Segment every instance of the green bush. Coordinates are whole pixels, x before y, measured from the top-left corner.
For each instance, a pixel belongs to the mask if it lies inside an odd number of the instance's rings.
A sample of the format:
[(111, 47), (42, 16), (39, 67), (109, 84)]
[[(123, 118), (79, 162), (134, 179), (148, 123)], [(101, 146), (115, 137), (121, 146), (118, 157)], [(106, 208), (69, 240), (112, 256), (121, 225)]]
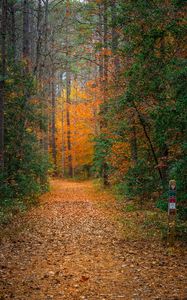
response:
[(143, 199), (148, 196), (150, 197), (153, 192), (157, 191), (159, 184), (159, 180), (156, 172), (153, 172), (152, 167), (152, 166), (147, 165), (145, 160), (139, 160), (136, 165), (130, 168), (128, 172), (124, 178), (125, 191), (127, 196), (131, 198), (135, 197), (139, 197)]

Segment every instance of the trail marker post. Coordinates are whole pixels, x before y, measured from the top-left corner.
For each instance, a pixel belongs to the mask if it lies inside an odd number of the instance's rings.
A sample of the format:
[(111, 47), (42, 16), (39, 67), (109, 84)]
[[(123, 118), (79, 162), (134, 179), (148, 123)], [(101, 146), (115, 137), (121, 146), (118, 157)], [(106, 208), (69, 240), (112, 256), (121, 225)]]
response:
[(174, 180), (170, 180), (169, 183), (169, 189), (168, 206), (168, 245), (171, 246), (174, 244), (175, 231), (176, 223), (176, 181)]

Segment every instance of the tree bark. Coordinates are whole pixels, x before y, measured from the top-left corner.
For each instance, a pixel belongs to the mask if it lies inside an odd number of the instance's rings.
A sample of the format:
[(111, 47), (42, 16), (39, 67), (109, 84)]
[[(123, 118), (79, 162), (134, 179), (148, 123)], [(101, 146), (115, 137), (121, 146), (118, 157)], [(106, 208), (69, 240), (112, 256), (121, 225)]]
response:
[(42, 12), (42, 5), (41, 0), (38, 0), (38, 5), (37, 22), (37, 34), (36, 51), (36, 60), (35, 64), (34, 73), (37, 73), (38, 71), (38, 76), (40, 79), (40, 58), (41, 54), (42, 38), (41, 26)]
[(2, 29), (1, 36), (1, 67), (0, 86), (0, 169), (3, 170), (4, 168), (4, 111), (5, 93), (5, 86), (6, 66), (6, 41), (7, 25), (7, 21), (6, 23), (7, 17), (7, 0), (2, 0), (2, 9), (1, 28)]
[(68, 159), (68, 173), (71, 178), (73, 175), (72, 157), (71, 150), (72, 152), (71, 135), (71, 128), (70, 111), (70, 102), (71, 84), (71, 83), (69, 65), (68, 61), (67, 63), (66, 70), (66, 104), (67, 108), (66, 110), (67, 128), (67, 141)]
[(30, 55), (29, 46), (29, 13), (29, 4), (28, 0), (23, 0), (23, 51), (22, 49), (23, 55), (23, 59), (24, 59), (26, 64), (26, 68), (25, 69), (27, 73), (29, 70), (29, 53)]
[(108, 10), (107, 12), (108, 8), (107, 0), (105, 0), (104, 3), (103, 19), (104, 31), (103, 41), (104, 49), (104, 101), (108, 100), (107, 99), (107, 95), (108, 77), (108, 56), (107, 52), (108, 48)]
[(55, 167), (55, 171), (56, 169), (57, 162), (56, 151), (56, 103), (55, 86), (55, 76), (54, 71), (53, 69), (52, 76), (52, 112), (51, 129), (51, 138), (52, 154), (53, 160)]
[[(104, 104), (104, 109), (103, 116), (104, 116), (103, 123), (103, 127), (106, 128), (107, 128), (107, 122), (104, 115), (106, 114), (108, 110), (107, 97), (108, 99), (108, 52), (107, 54), (108, 46), (108, 4), (107, 0), (104, 0), (103, 9), (103, 25), (104, 33), (103, 37), (104, 53), (103, 62), (104, 60), (103, 66), (104, 70), (103, 91), (104, 95), (103, 96)], [(105, 159), (103, 166), (103, 181), (105, 186), (109, 185), (108, 176), (108, 167), (107, 162)]]
[(116, 10), (116, 0), (111, 0), (111, 12), (112, 30), (112, 50), (114, 58), (114, 78), (116, 85), (117, 86), (118, 86), (118, 82), (120, 67), (119, 58), (117, 54), (118, 44), (119, 39), (119, 35), (117, 31), (116, 22), (117, 17)]
[(64, 175), (65, 175), (65, 145), (64, 130), (64, 104), (63, 99), (64, 99), (62, 96), (62, 112), (61, 116), (62, 130), (62, 145), (61, 149), (62, 153), (61, 157), (62, 169), (61, 167), (62, 171), (61, 174), (63, 179)]
[(43, 140), (44, 138), (44, 149), (47, 153), (49, 149), (49, 117), (48, 108), (49, 104), (48, 103), (49, 101), (48, 97), (50, 93), (50, 89), (49, 85), (48, 80), (47, 81), (48, 76), (46, 73), (47, 68), (46, 65), (46, 60), (48, 48), (48, 15), (49, 13), (48, 0), (45, 1), (44, 26), (45, 29), (44, 34), (44, 58), (42, 62), (42, 78), (45, 85), (45, 95), (44, 95), (46, 100), (45, 100), (46, 102), (44, 106), (45, 107), (44, 111), (45, 111), (47, 126), (47, 131), (44, 135)]
[(16, 32), (15, 17), (15, 11), (14, 4), (12, 4), (10, 8), (11, 20), (11, 45), (12, 53), (13, 61), (15, 64), (16, 58)]
[(133, 119), (131, 127), (131, 137), (130, 141), (131, 147), (131, 158), (134, 164), (136, 164), (138, 159), (138, 154), (137, 139), (136, 127)]
[(163, 182), (163, 178), (162, 173), (159, 167), (158, 166), (159, 164), (158, 159), (156, 153), (154, 149), (154, 147), (150, 138), (144, 121), (134, 101), (133, 100), (133, 104), (138, 116), (140, 123), (141, 124), (146, 138), (150, 146), (154, 160), (159, 174), (159, 176), (162, 182)]
[[(98, 4), (99, 12), (99, 24), (98, 28), (99, 34), (99, 40), (101, 47), (101, 48), (100, 52), (101, 52), (101, 51), (103, 47), (103, 23), (102, 8), (101, 4)], [(103, 57), (100, 53), (99, 56), (99, 70), (100, 84), (100, 86), (103, 80)]]
[(72, 152), (71, 135), (71, 126), (70, 111), (70, 107), (71, 83), (70, 64), (69, 60), (70, 58), (69, 39), (68, 21), (70, 12), (69, 5), (69, 1), (67, 0), (66, 7), (66, 108), (66, 112), (67, 132), (67, 140), (68, 160), (68, 174), (71, 178), (73, 175), (72, 156), (71, 150)]

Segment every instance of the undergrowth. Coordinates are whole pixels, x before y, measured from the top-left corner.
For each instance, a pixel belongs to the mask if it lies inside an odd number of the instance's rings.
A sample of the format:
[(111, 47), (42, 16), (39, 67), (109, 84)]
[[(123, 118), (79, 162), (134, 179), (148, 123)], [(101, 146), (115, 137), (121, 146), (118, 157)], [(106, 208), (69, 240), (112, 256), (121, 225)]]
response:
[[(121, 214), (117, 216), (117, 221), (122, 225), (123, 229), (123, 233), (124, 239), (129, 240), (156, 240), (164, 244), (165, 244), (167, 240), (168, 226), (168, 215), (167, 211), (159, 209), (153, 200), (149, 200), (145, 199), (143, 202), (138, 199), (130, 200), (124, 197), (124, 194), (120, 193), (118, 189), (114, 187), (109, 188), (108, 186), (105, 190), (105, 192), (108, 192), (114, 196), (117, 204), (120, 208)], [(180, 218), (180, 213), (178, 213), (176, 221), (175, 240), (183, 243), (187, 243), (187, 221)], [(102, 181), (98, 180), (94, 180), (94, 183), (96, 190), (101, 191), (103, 188)], [(105, 208), (107, 208), (108, 204), (105, 204)], [(110, 202), (109, 200), (109, 205), (111, 205)]]

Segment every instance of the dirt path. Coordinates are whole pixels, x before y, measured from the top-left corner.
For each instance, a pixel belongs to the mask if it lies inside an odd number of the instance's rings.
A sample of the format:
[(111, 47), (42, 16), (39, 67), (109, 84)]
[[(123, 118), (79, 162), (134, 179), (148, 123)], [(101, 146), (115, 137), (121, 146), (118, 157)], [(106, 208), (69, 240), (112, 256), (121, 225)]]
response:
[(88, 300), (116, 300), (121, 299), (125, 300), (168, 299), (187, 299), (184, 293), (186, 280), (185, 275), (185, 262), (176, 256), (168, 258), (160, 246), (154, 250), (150, 244), (126, 241), (122, 237), (121, 229), (115, 218), (119, 213), (112, 204), (110, 209), (98, 203), (103, 204), (107, 201), (114, 201), (104, 192), (95, 192), (91, 182), (71, 182), (59, 180), (55, 180), (52, 185), (52, 191), (42, 197), (40, 206), (35, 208), (15, 224), (15, 230), (3, 238), (0, 248), (0, 300), (8, 299), (25, 300), (64, 300), (77, 300), (81, 299)]

